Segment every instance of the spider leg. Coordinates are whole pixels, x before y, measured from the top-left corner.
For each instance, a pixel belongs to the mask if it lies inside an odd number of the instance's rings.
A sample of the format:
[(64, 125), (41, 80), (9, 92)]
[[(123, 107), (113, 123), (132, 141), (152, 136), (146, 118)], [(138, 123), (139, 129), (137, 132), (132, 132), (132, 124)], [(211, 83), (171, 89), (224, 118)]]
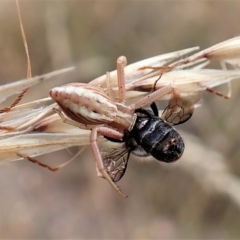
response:
[(126, 95), (125, 82), (125, 77), (124, 68), (127, 64), (127, 60), (125, 56), (120, 56), (117, 60), (117, 73), (118, 85), (119, 101), (120, 103), (124, 103), (126, 99)]
[(57, 113), (64, 123), (77, 127), (83, 129), (89, 130), (93, 128), (94, 127), (96, 126), (85, 124), (83, 124), (75, 121), (65, 116), (61, 110), (54, 108), (53, 107), (53, 111)]
[(84, 147), (79, 150), (81, 151), (78, 151), (78, 153), (74, 155), (71, 159), (66, 162), (55, 167), (53, 167), (44, 163), (43, 163), (40, 161), (36, 159), (31, 157), (24, 154), (18, 153), (16, 153), (16, 155), (25, 159), (33, 163), (37, 164), (42, 167), (46, 168), (51, 171), (54, 172), (59, 170), (66, 166), (74, 160), (75, 160), (77, 156), (78, 156), (85, 150), (86, 146), (84, 146)]
[[(127, 65), (127, 60), (125, 56), (120, 56), (117, 60), (116, 64), (117, 66), (117, 70), (118, 88), (118, 93), (119, 103), (124, 103), (126, 99), (125, 79), (124, 67)], [(108, 95), (111, 99), (115, 100), (115, 99), (112, 88), (111, 87), (111, 77), (109, 72), (107, 72), (106, 75), (106, 82)]]
[(136, 102), (130, 105), (129, 107), (133, 113), (136, 109), (142, 108), (146, 106), (150, 105), (154, 102), (160, 99), (166, 95), (172, 93), (175, 87), (174, 85), (170, 84), (171, 85), (167, 85), (159, 89), (154, 92), (153, 92), (142, 98)]
[(95, 158), (97, 171), (97, 175), (106, 179), (115, 190), (122, 196), (126, 198), (127, 196), (121, 192), (120, 188), (114, 183), (106, 171), (106, 170), (104, 167), (103, 161), (101, 155), (97, 142), (98, 134), (105, 135), (106, 135), (109, 137), (115, 138), (117, 136), (115, 136), (117, 131), (114, 130), (109, 128), (107, 129), (103, 127), (96, 127), (92, 129), (90, 136), (90, 142), (93, 153)]

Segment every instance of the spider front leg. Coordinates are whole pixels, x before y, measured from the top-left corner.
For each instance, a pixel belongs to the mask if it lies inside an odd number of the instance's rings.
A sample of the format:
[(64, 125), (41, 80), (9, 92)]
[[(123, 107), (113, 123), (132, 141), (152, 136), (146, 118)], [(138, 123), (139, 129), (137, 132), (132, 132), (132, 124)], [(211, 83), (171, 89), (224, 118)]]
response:
[(120, 103), (124, 103), (126, 99), (126, 95), (125, 82), (125, 74), (124, 69), (127, 64), (127, 60), (125, 56), (122, 56), (117, 59), (117, 73), (118, 85), (119, 101)]
[[(124, 69), (127, 64), (127, 60), (125, 56), (120, 56), (117, 60), (116, 64), (118, 85), (118, 102), (120, 103), (124, 103), (126, 99), (125, 79), (125, 74)], [(107, 71), (106, 76), (107, 92), (109, 97), (113, 100), (115, 101), (115, 99), (111, 86), (111, 77), (109, 71), (108, 73)]]
[[(126, 99), (125, 79), (125, 74), (124, 69), (127, 64), (127, 60), (125, 56), (120, 56), (117, 60), (116, 64), (118, 85), (118, 102), (120, 103), (124, 103)], [(107, 72), (106, 74), (106, 78), (107, 92), (108, 96), (113, 100), (115, 100), (115, 99), (111, 86), (111, 79), (110, 72)]]
[(129, 107), (133, 113), (136, 109), (144, 108), (146, 106), (150, 105), (154, 102), (162, 98), (168, 94), (174, 93), (173, 92), (175, 88), (176, 87), (172, 84), (165, 86), (153, 92), (142, 98), (136, 102), (130, 105)]
[[(166, 95), (174, 92), (175, 86), (172, 84), (165, 86), (149, 94), (135, 103), (131, 104), (128, 109), (129, 109), (133, 112), (136, 110), (152, 104), (154, 102), (160, 99)], [(126, 99), (125, 78), (125, 74), (124, 69), (127, 64), (127, 60), (125, 56), (122, 56), (117, 59), (117, 69), (118, 87), (119, 103), (124, 103)], [(173, 69), (173, 67), (167, 67), (161, 67), (162, 73)], [(153, 68), (151, 67), (144, 67), (141, 69), (149, 68)]]
[[(135, 111), (140, 108), (142, 108), (145, 106), (150, 105), (152, 108), (152, 103), (160, 99), (166, 95), (171, 93), (171, 96), (167, 106), (162, 113), (161, 118), (173, 125), (176, 125), (181, 124), (189, 120), (193, 114), (194, 110), (194, 106), (201, 98), (201, 92), (194, 92), (191, 94), (185, 96), (181, 94), (178, 90), (178, 89), (171, 85), (169, 85), (162, 88), (161, 88), (154, 92), (149, 94), (135, 103), (129, 106), (129, 107), (131, 111)], [(156, 113), (156, 108), (155, 111)]]
[(106, 170), (104, 167), (103, 161), (101, 155), (97, 142), (98, 134), (117, 139), (121, 139), (123, 136), (124, 135), (112, 129), (105, 127), (96, 127), (92, 129), (90, 136), (90, 142), (93, 153), (95, 158), (98, 176), (105, 178), (116, 191), (122, 196), (126, 198), (127, 196), (123, 193), (122, 193), (120, 189), (112, 180), (106, 171)]

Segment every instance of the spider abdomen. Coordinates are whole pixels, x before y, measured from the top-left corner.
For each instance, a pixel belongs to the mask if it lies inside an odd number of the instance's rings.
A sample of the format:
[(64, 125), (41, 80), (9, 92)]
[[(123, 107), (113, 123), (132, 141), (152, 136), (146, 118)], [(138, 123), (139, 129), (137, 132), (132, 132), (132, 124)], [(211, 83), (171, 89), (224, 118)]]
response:
[(70, 118), (80, 123), (87, 124), (95, 125), (100, 124), (106, 124), (112, 122), (116, 118), (117, 112), (117, 108), (114, 102), (104, 93), (102, 89), (88, 84), (80, 83), (71, 83), (58, 87), (52, 88), (49, 92), (49, 94), (53, 100), (57, 102), (65, 114)]

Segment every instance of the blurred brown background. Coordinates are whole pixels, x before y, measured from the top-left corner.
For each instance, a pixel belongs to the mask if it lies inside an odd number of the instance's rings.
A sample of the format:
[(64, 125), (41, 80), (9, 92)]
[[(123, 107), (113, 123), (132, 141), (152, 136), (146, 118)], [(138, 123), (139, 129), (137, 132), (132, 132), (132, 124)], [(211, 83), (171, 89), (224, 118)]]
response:
[[(0, 238), (36, 238), (129, 239), (216, 238), (240, 238), (240, 205), (238, 200), (234, 199), (240, 188), (231, 186), (223, 179), (219, 179), (219, 185), (229, 189), (229, 194), (217, 190), (206, 181), (210, 169), (222, 164), (229, 167), (230, 176), (238, 183), (240, 171), (239, 101), (240, 85), (237, 81), (233, 83), (232, 98), (228, 101), (205, 92), (201, 108), (197, 109), (192, 119), (178, 129), (187, 131), (182, 135), (186, 140), (187, 149), (181, 160), (171, 165), (153, 161), (149, 163), (131, 160), (126, 174), (120, 184), (122, 190), (129, 195), (129, 199), (123, 199), (114, 192), (107, 182), (97, 177), (95, 171), (95, 164), (91, 152), (87, 151), (73, 163), (57, 173), (52, 172), (25, 161), (0, 164)], [(204, 48), (238, 35), (240, 31), (240, 1), (234, 1), (87, 1), (19, 1), (29, 47), (33, 76), (73, 65), (77, 66), (77, 77), (68, 78), (35, 87), (28, 92), (25, 101), (47, 96), (50, 87), (73, 81), (87, 82), (115, 68), (117, 56), (126, 55), (129, 63), (160, 54), (195, 46)], [(0, 3), (0, 84), (26, 78), (26, 58), (19, 26), (15, 1), (3, 0)], [(65, 150), (58, 153), (54, 153), (38, 158), (54, 165), (67, 160), (72, 156)], [(201, 160), (203, 164), (209, 163), (205, 175), (203, 170), (199, 175), (196, 166), (201, 166)], [(199, 162), (191, 168), (187, 167), (191, 159)], [(187, 133), (195, 135), (193, 140)], [(77, 147), (70, 152), (77, 152)]]

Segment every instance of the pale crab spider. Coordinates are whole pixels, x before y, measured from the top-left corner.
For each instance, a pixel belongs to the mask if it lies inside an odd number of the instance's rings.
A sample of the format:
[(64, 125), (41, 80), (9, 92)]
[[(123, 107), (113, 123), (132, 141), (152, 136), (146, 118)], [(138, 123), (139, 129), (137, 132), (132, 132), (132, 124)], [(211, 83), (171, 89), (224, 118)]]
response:
[[(127, 64), (127, 60), (123, 55), (117, 59), (117, 68), (118, 86), (119, 102), (116, 102), (109, 97), (101, 88), (88, 84), (82, 83), (72, 83), (53, 88), (49, 92), (51, 98), (58, 103), (60, 109), (54, 109), (59, 115), (64, 122), (77, 127), (91, 130), (90, 137), (90, 143), (96, 161), (97, 175), (106, 179), (111, 184), (114, 189), (124, 197), (127, 197), (114, 182), (107, 172), (104, 166), (102, 157), (97, 142), (98, 135), (101, 135), (111, 139), (122, 140), (125, 133), (131, 133), (131, 131), (135, 126), (138, 115), (137, 110), (150, 105), (155, 101), (160, 99), (167, 94), (173, 93), (174, 103), (176, 103), (176, 98), (179, 97), (173, 85), (168, 85), (149, 94), (129, 106), (125, 105), (125, 81), (124, 68)], [(171, 104), (173, 100), (170, 100), (169, 106), (171, 110), (165, 108), (165, 115), (173, 114), (181, 116), (177, 124), (187, 121), (191, 116), (193, 109), (190, 107), (188, 112), (181, 115), (179, 112), (173, 111)], [(178, 149), (182, 154), (184, 146), (182, 150), (182, 141), (181, 137), (177, 137), (179, 142), (173, 141), (174, 147)], [(110, 77), (109, 73), (107, 73), (108, 80)], [(177, 155), (175, 161), (180, 157)]]

